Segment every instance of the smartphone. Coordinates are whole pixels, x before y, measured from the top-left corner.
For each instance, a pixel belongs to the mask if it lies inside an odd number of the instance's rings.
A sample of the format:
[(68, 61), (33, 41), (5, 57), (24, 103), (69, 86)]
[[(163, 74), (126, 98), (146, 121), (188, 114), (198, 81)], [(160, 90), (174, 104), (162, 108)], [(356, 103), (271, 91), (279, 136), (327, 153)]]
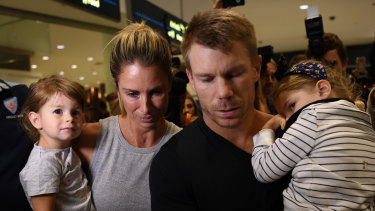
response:
[(231, 7), (240, 6), (245, 4), (245, 0), (222, 0), (223, 4), (223, 8)]

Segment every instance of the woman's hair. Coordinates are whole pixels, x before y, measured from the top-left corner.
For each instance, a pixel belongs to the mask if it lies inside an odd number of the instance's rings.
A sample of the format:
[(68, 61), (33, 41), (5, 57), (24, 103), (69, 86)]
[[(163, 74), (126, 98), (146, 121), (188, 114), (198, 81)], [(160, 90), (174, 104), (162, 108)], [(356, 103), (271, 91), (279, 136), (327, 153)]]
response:
[(39, 140), (40, 136), (38, 129), (35, 128), (30, 121), (28, 116), (30, 112), (39, 112), (40, 108), (53, 96), (56, 94), (61, 94), (75, 101), (80, 105), (83, 110), (84, 106), (85, 94), (83, 87), (77, 83), (64, 78), (59, 76), (54, 75), (40, 80), (30, 85), (29, 93), (27, 98), (22, 109), (21, 114), (23, 115), (22, 120), (22, 124), (29, 135), (33, 141)]
[(168, 43), (165, 38), (142, 22), (143, 23), (133, 23), (127, 26), (123, 29), (113, 38), (114, 42), (110, 58), (110, 69), (112, 77), (117, 87), (118, 87), (118, 78), (121, 72), (123, 65), (133, 64), (137, 61), (145, 66), (149, 66), (155, 64), (160, 66), (164, 71), (170, 83), (172, 81), (171, 62), (171, 55)]
[[(360, 100), (361, 92), (357, 85), (348, 78), (327, 65), (325, 65), (320, 62), (313, 60), (304, 60), (293, 66), (294, 67), (299, 64), (308, 62), (315, 63), (319, 63), (323, 65), (326, 71), (327, 75), (327, 80), (331, 85), (332, 91), (336, 94), (338, 98), (345, 98), (354, 102)], [(274, 100), (279, 96), (281, 92), (301, 89), (307, 86), (314, 87), (319, 80), (304, 74), (288, 74), (283, 77), (277, 85), (275, 90), (272, 95)]]
[(238, 41), (246, 48), (253, 65), (257, 64), (257, 47), (255, 33), (253, 25), (243, 16), (231, 10), (225, 9), (212, 9), (207, 11), (196, 14), (189, 23), (187, 29), (184, 34), (183, 41), (181, 45), (182, 52), (186, 67), (188, 71), (191, 71), (190, 56), (189, 54), (191, 46), (195, 43), (224, 52), (230, 51), (232, 49), (234, 41)]

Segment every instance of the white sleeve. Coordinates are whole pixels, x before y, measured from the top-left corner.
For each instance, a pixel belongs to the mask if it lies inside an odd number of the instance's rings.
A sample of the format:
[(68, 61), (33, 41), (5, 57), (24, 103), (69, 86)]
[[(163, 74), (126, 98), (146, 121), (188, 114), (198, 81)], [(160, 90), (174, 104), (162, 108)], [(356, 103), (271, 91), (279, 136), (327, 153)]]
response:
[(252, 164), (254, 173), (258, 181), (267, 183), (275, 181), (282, 177), (295, 167), (297, 163), (310, 153), (314, 145), (316, 137), (316, 114), (314, 110), (310, 110), (309, 112), (302, 112), (298, 119), (290, 127), (281, 138), (276, 139), (274, 144), (273, 141), (275, 136), (272, 130), (263, 130), (254, 136), (254, 148), (252, 154)]

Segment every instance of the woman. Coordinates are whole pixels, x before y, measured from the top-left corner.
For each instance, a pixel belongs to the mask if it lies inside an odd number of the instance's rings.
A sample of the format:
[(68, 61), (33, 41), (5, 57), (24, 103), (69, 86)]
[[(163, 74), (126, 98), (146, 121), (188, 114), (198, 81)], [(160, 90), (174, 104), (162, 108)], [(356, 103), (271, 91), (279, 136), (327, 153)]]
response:
[(168, 105), (168, 95), (172, 81), (171, 68), (171, 57), (167, 41), (161, 36), (143, 23), (137, 23), (126, 26), (114, 39), (114, 45), (111, 55), (110, 67), (112, 76), (120, 96), (121, 106), (123, 111), (121, 115), (109, 117), (93, 124), (87, 124), (80, 137), (75, 144), (75, 148), (82, 160), (88, 167), (88, 176), (92, 187), (93, 201), (97, 210), (151, 210), (148, 178), (150, 165), (153, 157), (166, 142), (181, 129), (171, 123), (167, 122), (163, 117)]
[(191, 95), (189, 94), (187, 94), (185, 99), (183, 111), (184, 118), (183, 119), (184, 122), (183, 123), (184, 127), (188, 126), (191, 122), (195, 121), (199, 116), (200, 114), (200, 112), (195, 101)]

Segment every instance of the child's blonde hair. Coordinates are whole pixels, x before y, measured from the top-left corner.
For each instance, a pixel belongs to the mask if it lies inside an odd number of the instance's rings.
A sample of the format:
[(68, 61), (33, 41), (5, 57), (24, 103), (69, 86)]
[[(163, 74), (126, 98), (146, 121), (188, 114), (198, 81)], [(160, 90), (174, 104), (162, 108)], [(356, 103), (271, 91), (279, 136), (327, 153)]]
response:
[(30, 85), (29, 93), (21, 112), (23, 116), (22, 123), (26, 131), (34, 142), (39, 140), (40, 136), (39, 131), (34, 127), (30, 121), (28, 116), (30, 112), (39, 112), (40, 108), (48, 101), (50, 97), (56, 94), (62, 94), (67, 97), (75, 101), (80, 105), (83, 111), (84, 106), (84, 102), (85, 96), (84, 88), (77, 83), (64, 78), (59, 76), (54, 75), (47, 78), (42, 79)]
[[(298, 63), (298, 64), (294, 65), (292, 69), (299, 64), (303, 63), (318, 63), (323, 65), (326, 71), (327, 76), (327, 80), (331, 85), (332, 90), (338, 98), (344, 98), (349, 100), (353, 102), (360, 100), (361, 92), (358, 86), (348, 78), (343, 75), (343, 74), (336, 71), (332, 68), (326, 65), (325, 65), (318, 61), (312, 60), (304, 60)], [(307, 75), (303, 74), (296, 73), (294, 74), (288, 74), (282, 78), (276, 86), (272, 96), (273, 96), (274, 101), (282, 92), (287, 91), (296, 90), (304, 88), (308, 86), (314, 87), (319, 80)]]

